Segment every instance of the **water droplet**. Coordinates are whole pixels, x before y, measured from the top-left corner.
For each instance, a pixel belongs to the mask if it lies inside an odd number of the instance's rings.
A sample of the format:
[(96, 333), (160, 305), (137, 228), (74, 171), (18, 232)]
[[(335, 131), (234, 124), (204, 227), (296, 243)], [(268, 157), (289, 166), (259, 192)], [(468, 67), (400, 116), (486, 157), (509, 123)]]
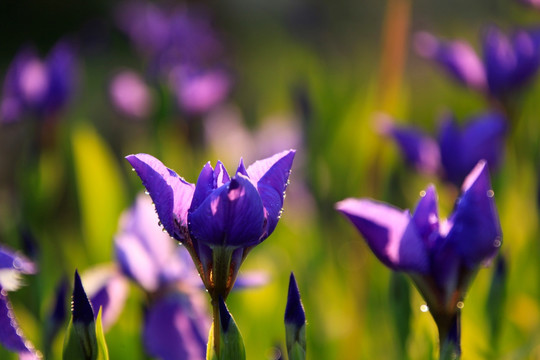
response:
[(421, 197), (425, 197), (426, 196), (426, 192), (423, 190), (419, 192), (420, 196)]
[(133, 167), (131, 170), (132, 171), (136, 171)]
[(460, 301), (456, 303), (456, 305), (458, 309), (463, 309), (464, 307), (464, 302)]
[(487, 191), (487, 196), (490, 198), (494, 197), (494, 191), (490, 189), (490, 190)]
[(147, 191), (143, 192), (147, 195), (151, 194)]
[(20, 259), (19, 258), (15, 258), (13, 261), (13, 266), (16, 270), (20, 270), (22, 267), (22, 263)]
[(493, 243), (493, 246), (498, 248), (499, 247), (502, 245), (502, 241), (501, 241), (500, 237), (496, 237)]
[(426, 304), (422, 304), (420, 307), (420, 311), (425, 313), (426, 312), (430, 311), (429, 310), (429, 308)]

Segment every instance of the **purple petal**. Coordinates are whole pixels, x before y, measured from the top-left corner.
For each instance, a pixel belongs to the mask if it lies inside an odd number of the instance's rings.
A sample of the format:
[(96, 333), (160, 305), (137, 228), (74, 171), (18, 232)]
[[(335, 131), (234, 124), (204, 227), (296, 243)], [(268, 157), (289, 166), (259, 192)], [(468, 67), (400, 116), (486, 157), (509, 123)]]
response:
[(441, 163), (444, 170), (444, 175), (446, 179), (457, 186), (461, 184), (468, 171), (463, 169), (462, 149), (463, 147), (460, 130), (455, 121), (454, 117), (450, 114), (443, 119), (439, 132), (439, 138), (438, 138), (440, 149), (441, 159)]
[(291, 324), (295, 326), (296, 331), (300, 331), (300, 329), (306, 322), (305, 312), (301, 299), (299, 290), (293, 273), (291, 273), (290, 278), (289, 284), (287, 301), (285, 313), (285, 324)]
[(501, 96), (506, 95), (511, 91), (529, 81), (536, 73), (540, 64), (540, 56), (538, 47), (535, 43), (533, 36), (525, 31), (520, 31), (515, 34), (512, 39), (495, 27), (491, 27), (486, 30), (484, 38), (484, 53), (488, 82), (491, 93), (496, 96)]
[(234, 285), (234, 290), (239, 290), (244, 289), (255, 288), (263, 286), (268, 284), (270, 280), (269, 274), (265, 272), (261, 271), (252, 271), (250, 272), (244, 272), (239, 275), (238, 276)]
[(33, 274), (36, 272), (36, 268), (33, 262), (28, 259), (24, 256), (4, 246), (0, 246), (0, 269), (8, 269), (15, 270), (21, 273), (28, 274)]
[(146, 315), (143, 332), (143, 338), (146, 349), (151, 356), (166, 360), (184, 359), (189, 360), (201, 360), (205, 358), (207, 338), (210, 321), (203, 306), (204, 300), (181, 294), (175, 294), (158, 300), (150, 306)]
[(109, 266), (96, 267), (84, 273), (83, 276), (86, 291), (94, 312), (94, 318), (97, 317), (100, 307), (102, 308), (102, 316), (103, 326), (105, 330), (109, 329), (117, 320), (124, 306), (128, 293), (128, 285), (124, 277), (115, 269)]
[(418, 231), (419, 236), (423, 239), (428, 249), (432, 248), (439, 234), (439, 221), (437, 205), (437, 194), (434, 186), (430, 185), (425, 191), (421, 193), (421, 197), (413, 214), (412, 219)]
[(225, 167), (221, 161), (217, 161), (216, 167), (214, 171), (214, 189), (215, 189), (222, 186), (230, 181), (230, 177), (228, 173), (227, 172)]
[(39, 359), (39, 357), (36, 353), (31, 343), (25, 339), (13, 313), (12, 306), (7, 297), (7, 292), (0, 287), (0, 344), (10, 351), (18, 353), (21, 358), (28, 359)]
[(177, 227), (187, 227), (187, 212), (193, 198), (194, 186), (178, 176), (174, 171), (164, 166), (162, 162), (150, 155), (146, 154), (139, 154), (135, 155), (130, 155), (126, 157), (139, 176), (150, 195), (154, 203), (161, 222), (170, 235), (181, 241), (183, 240), (183, 232)]
[(468, 43), (462, 41), (442, 42), (429, 33), (422, 32), (415, 35), (415, 45), (417, 53), (421, 56), (436, 62), (448, 73), (458, 81), (466, 86), (479, 91), (485, 91), (486, 87), (486, 76), (483, 64), (475, 52)]
[(259, 193), (266, 211), (267, 225), (267, 232), (266, 236), (270, 235), (274, 230), (280, 217), (283, 206), (283, 202), (296, 150), (287, 150), (262, 160), (257, 161), (248, 167), (247, 170), (250, 180), (257, 184), (257, 189)]
[(264, 210), (260, 195), (250, 181), (238, 173), (229, 183), (215, 190), (205, 200), (195, 211), (189, 214), (190, 230), (192, 236), (198, 241), (211, 246), (221, 246), (244, 247), (255, 245), (262, 240), (264, 224)]
[(480, 160), (486, 160), (489, 167), (492, 171), (496, 170), (501, 162), (505, 145), (505, 138), (507, 127), (507, 121), (501, 114), (494, 112), (488, 112), (480, 115), (470, 120), (463, 131), (462, 138), (464, 161), (465, 161), (464, 168), (467, 174), (473, 169)]
[(65, 105), (74, 92), (76, 80), (76, 63), (74, 51), (66, 42), (59, 42), (51, 51), (47, 60), (47, 66), (48, 82), (46, 103), (44, 104), (46, 112), (50, 114), (55, 112)]
[(192, 201), (190, 205), (189, 212), (195, 211), (212, 192), (216, 189), (215, 185), (214, 176), (214, 170), (208, 161), (203, 167), (199, 175), (195, 188)]
[(525, 31), (518, 31), (513, 37), (513, 45), (517, 55), (518, 63), (514, 75), (512, 86), (517, 87), (524, 85), (534, 77), (538, 71), (540, 64), (540, 50), (536, 41), (532, 35)]
[(150, 113), (152, 106), (152, 96), (149, 88), (141, 77), (136, 72), (129, 70), (123, 70), (114, 76), (109, 87), (109, 94), (111, 101), (114, 106), (121, 114), (132, 118), (139, 119), (147, 117)]
[(441, 158), (446, 178), (457, 186), (461, 184), (465, 178), (474, 167), (480, 160), (485, 159), (491, 168), (496, 169), (502, 160), (506, 130), (506, 119), (497, 113), (492, 112), (479, 115), (468, 122), (463, 130), (459, 129), (452, 116), (448, 116), (442, 123), (439, 138), (441, 153)]
[(493, 195), (486, 162), (481, 161), (464, 181), (462, 189), (463, 193), (457, 204), (455, 211), (451, 217), (453, 225), (448, 234), (447, 241), (455, 247), (464, 260), (465, 264), (470, 268), (475, 268), (481, 263), (490, 260), (497, 252), (502, 242), (502, 233)]
[(201, 114), (211, 110), (224, 101), (228, 94), (231, 86), (231, 81), (228, 74), (224, 70), (218, 69), (196, 69), (191, 67), (179, 66), (173, 70), (171, 77), (172, 77), (177, 100), (182, 110), (190, 114)]
[(409, 165), (413, 166), (419, 171), (429, 174), (436, 174), (440, 165), (440, 155), (438, 145), (434, 140), (415, 128), (408, 128), (395, 126), (389, 119), (379, 117), (379, 125), (383, 133), (393, 138), (399, 147), (406, 161)]
[(419, 235), (408, 211), (402, 211), (386, 204), (364, 199), (354, 199), (350, 198), (336, 203), (336, 209), (345, 215), (353, 224), (362, 235), (373, 252), (385, 265), (395, 270), (410, 271), (425, 273), (429, 270), (429, 263), (426, 245)]

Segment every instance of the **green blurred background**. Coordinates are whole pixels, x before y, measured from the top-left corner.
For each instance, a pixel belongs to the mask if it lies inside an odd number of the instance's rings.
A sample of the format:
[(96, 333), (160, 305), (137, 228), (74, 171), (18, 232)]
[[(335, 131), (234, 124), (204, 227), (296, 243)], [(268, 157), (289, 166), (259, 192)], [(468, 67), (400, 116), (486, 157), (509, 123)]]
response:
[[(347, 197), (368, 197), (387, 201), (403, 208), (413, 208), (420, 192), (429, 182), (437, 184), (443, 217), (450, 213), (457, 191), (434, 178), (422, 177), (404, 165), (395, 145), (376, 134), (373, 114), (384, 112), (434, 133), (438, 114), (451, 108), (461, 119), (487, 109), (482, 97), (460, 87), (413, 53), (410, 40), (414, 31), (427, 30), (446, 38), (464, 37), (478, 49), (482, 27), (493, 22), (507, 28), (540, 24), (540, 15), (509, 0), (454, 0), (280, 1), (234, 0), (205, 2), (225, 43), (235, 75), (234, 91), (228, 101), (253, 137), (263, 125), (277, 119), (303, 131), (281, 221), (273, 235), (250, 253), (242, 270), (265, 270), (272, 276), (269, 286), (230, 294), (228, 304), (244, 336), (248, 359), (274, 359), (273, 346), (284, 346), (283, 322), (288, 276), (294, 270), (307, 314), (308, 357), (312, 359), (430, 359), (437, 356), (437, 330), (429, 314), (421, 312), (422, 298), (410, 287), (410, 307), (403, 300), (402, 278), (393, 279), (389, 270), (379, 263), (353, 228), (333, 210), (334, 203)], [(146, 152), (156, 156), (192, 183), (205, 161), (222, 159), (230, 170), (237, 166), (230, 148), (211, 143), (203, 147), (193, 147), (185, 135), (185, 128), (167, 97), (157, 93), (158, 110), (153, 118), (138, 123), (118, 116), (112, 109), (105, 90), (114, 71), (127, 66), (142, 70), (142, 64), (112, 21), (117, 1), (3, 1), (0, 5), (0, 77), (22, 45), (34, 44), (44, 55), (60, 37), (75, 36), (81, 44), (81, 79), (77, 94), (55, 129), (45, 129), (46, 145), (35, 159), (30, 151), (33, 128), (26, 123), (0, 128), (2, 146), (0, 176), (0, 241), (21, 250), (20, 225), (32, 232), (39, 244), (39, 274), (25, 277), (26, 286), (10, 296), (24, 333), (41, 350), (42, 320), (49, 311), (57, 282), (63, 277), (113, 259), (112, 242), (120, 214), (143, 188), (123, 157), (128, 154)], [(462, 321), (463, 359), (540, 359), (540, 252), (537, 197), (540, 124), (537, 108), (540, 88), (534, 83), (525, 95), (519, 121), (508, 141), (505, 163), (493, 180), (504, 236), (501, 252), (508, 258), (507, 297), (501, 308), (493, 307), (489, 291), (493, 268), (481, 269), (466, 298)], [(142, 292), (134, 288), (119, 321), (106, 335), (112, 359), (145, 359), (140, 339)], [(403, 321), (410, 309), (410, 332), (404, 345), (395, 324), (395, 309)], [(298, 110), (294, 89), (307, 93), (312, 111), (306, 119)], [(493, 339), (490, 318), (502, 318), (501, 334)], [(256, 154), (242, 154), (249, 164), (266, 150), (257, 148)], [(55, 341), (55, 355), (60, 358), (62, 334)], [(14, 190), (27, 200), (23, 205), (14, 199)]]

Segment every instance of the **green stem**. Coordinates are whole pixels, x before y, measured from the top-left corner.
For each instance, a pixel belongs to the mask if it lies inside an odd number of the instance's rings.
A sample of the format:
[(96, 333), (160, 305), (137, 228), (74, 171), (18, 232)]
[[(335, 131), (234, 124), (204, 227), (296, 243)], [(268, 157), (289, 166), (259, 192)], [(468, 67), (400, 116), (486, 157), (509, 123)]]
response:
[(439, 360), (451, 360), (460, 359), (461, 355), (461, 347), (460, 343), (461, 331), (461, 310), (459, 308), (454, 314), (439, 316), (435, 317), (439, 333), (440, 356)]
[(219, 302), (216, 300), (212, 300), (213, 318), (213, 329), (214, 347), (214, 351), (217, 359), (220, 359), (220, 323), (219, 306)]

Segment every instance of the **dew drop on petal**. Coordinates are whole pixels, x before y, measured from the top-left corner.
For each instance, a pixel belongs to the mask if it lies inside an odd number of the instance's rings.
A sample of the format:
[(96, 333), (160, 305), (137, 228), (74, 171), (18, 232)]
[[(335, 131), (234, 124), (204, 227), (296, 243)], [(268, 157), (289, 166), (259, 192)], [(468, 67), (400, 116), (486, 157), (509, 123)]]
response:
[(136, 171), (135, 168), (131, 168), (131, 171), (134, 171), (132, 172)]
[(419, 192), (420, 196), (421, 197), (425, 197), (426, 196), (426, 192), (423, 190)]
[(463, 309), (464, 307), (464, 302), (460, 301), (458, 303), (457, 301), (456, 307), (459, 309)]
[(150, 191), (148, 191), (143, 192), (147, 195), (151, 194), (148, 192)]
[(426, 312), (430, 311), (429, 310), (429, 308), (426, 304), (422, 304), (420, 307), (420, 311), (425, 313)]
[(501, 237), (496, 237), (493, 243), (493, 246), (498, 248), (499, 247), (501, 246), (502, 242), (500, 238)]
[(487, 196), (490, 198), (494, 197), (494, 191), (490, 189), (490, 190), (487, 191)]

